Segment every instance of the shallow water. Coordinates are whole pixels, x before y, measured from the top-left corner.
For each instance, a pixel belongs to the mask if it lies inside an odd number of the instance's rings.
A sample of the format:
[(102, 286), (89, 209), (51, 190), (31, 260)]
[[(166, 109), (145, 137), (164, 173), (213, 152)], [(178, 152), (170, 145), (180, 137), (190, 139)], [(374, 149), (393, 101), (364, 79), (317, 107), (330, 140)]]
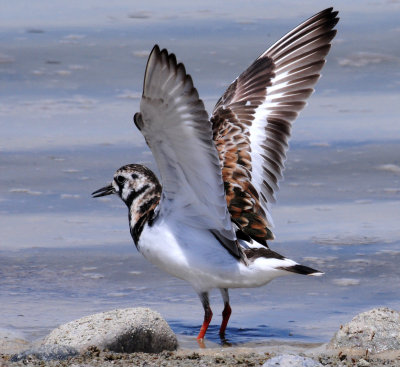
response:
[[(205, 3), (200, 7), (175, 1), (167, 8), (156, 2), (140, 7), (119, 3), (113, 6), (101, 2), (69, 5), (60, 13), (48, 1), (19, 13), (19, 5), (7, 5), (6, 19), (0, 19), (0, 130), (0, 301), (1, 309), (0, 328), (21, 332), (29, 340), (39, 339), (59, 324), (93, 313), (119, 307), (148, 306), (161, 312), (181, 338), (196, 336), (202, 320), (202, 306), (190, 286), (159, 271), (137, 253), (129, 234), (126, 209), (117, 198), (90, 199), (90, 193), (110, 181), (114, 170), (125, 163), (141, 162), (155, 170), (154, 162), (140, 135), (132, 126), (131, 118), (138, 107), (146, 55), (155, 42), (175, 52), (191, 74), (209, 111), (230, 81), (270, 44), (306, 17), (321, 9), (306, 1), (300, 10), (297, 4), (287, 1), (267, 9), (262, 1), (244, 9), (240, 2), (230, 2), (230, 7)], [(270, 245), (274, 250), (325, 272), (322, 278), (294, 276), (277, 279), (265, 288), (231, 290), (232, 316), (227, 332), (228, 342), (234, 344), (272, 339), (317, 342), (327, 341), (336, 329), (358, 312), (380, 305), (400, 309), (399, 269), (400, 251), (400, 184), (399, 73), (398, 22), (399, 2), (377, 2), (362, 6), (333, 2), (342, 13), (339, 32), (315, 94), (295, 125), (284, 181), (272, 211), (277, 239)], [(213, 342), (220, 342), (217, 332), (222, 304), (218, 291), (211, 298), (215, 317), (206, 338)], [(79, 11), (81, 5), (88, 11), (86, 17)]]

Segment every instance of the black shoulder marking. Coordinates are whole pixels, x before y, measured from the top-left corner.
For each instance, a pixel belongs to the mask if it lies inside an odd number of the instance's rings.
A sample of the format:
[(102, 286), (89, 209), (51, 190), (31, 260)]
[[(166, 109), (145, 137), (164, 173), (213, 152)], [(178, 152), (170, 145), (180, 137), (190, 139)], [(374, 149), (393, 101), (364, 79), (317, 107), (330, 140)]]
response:
[[(138, 244), (140, 236), (146, 223), (151, 227), (154, 223), (158, 216), (158, 210), (156, 213), (154, 210), (150, 210), (139, 218), (139, 219), (135, 224), (133, 228), (132, 227), (130, 231), (136, 247), (138, 247)], [(129, 211), (129, 222), (131, 222), (131, 214)]]
[(145, 224), (149, 217), (148, 215), (142, 215), (135, 224), (133, 228), (131, 228), (131, 235), (133, 239), (136, 246), (137, 248), (139, 240), (139, 239)]
[(285, 259), (285, 257), (275, 252), (268, 248), (249, 248), (244, 250), (244, 252), (248, 260), (254, 261), (258, 258), (264, 257), (265, 258), (273, 258), (281, 260)]
[(288, 267), (280, 267), (279, 269), (295, 273), (305, 275), (310, 275), (316, 273), (323, 273), (317, 270), (303, 265), (298, 264)]

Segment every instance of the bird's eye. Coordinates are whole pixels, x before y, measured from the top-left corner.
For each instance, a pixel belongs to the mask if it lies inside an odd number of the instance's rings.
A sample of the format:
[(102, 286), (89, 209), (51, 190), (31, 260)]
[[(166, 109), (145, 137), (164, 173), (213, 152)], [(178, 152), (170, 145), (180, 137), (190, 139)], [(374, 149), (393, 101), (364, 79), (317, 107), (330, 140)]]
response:
[(125, 182), (125, 178), (122, 176), (117, 176), (116, 179), (117, 183), (122, 184)]

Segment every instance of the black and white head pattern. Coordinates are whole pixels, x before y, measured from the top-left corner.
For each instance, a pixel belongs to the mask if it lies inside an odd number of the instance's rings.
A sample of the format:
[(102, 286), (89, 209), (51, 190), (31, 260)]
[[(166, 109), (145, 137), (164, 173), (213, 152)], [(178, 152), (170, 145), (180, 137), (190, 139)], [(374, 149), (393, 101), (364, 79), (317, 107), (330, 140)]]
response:
[(155, 209), (159, 203), (161, 194), (161, 186), (157, 178), (153, 172), (144, 166), (137, 164), (129, 164), (118, 169), (115, 174), (111, 185), (115, 194), (116, 192), (129, 208), (129, 220), (131, 233), (136, 244), (145, 223), (153, 216)]
[(156, 194), (161, 192), (161, 187), (154, 173), (144, 166), (137, 164), (129, 164), (118, 169), (114, 175), (112, 186), (116, 194), (118, 194), (128, 207), (131, 207), (133, 203), (139, 199), (142, 201), (146, 201), (146, 197), (150, 195)]

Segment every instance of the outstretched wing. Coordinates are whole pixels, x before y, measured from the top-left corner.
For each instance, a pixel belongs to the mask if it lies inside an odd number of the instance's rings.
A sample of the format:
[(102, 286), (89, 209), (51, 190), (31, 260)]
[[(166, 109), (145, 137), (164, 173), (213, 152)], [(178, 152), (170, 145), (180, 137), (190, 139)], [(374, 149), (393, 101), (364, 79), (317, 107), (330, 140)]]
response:
[(212, 138), (212, 127), (202, 101), (193, 85), (192, 78), (186, 73), (184, 65), (177, 62), (174, 54), (169, 54), (165, 49), (160, 51), (159, 47), (155, 45), (148, 59), (144, 80), (143, 93), (140, 105), (140, 113), (136, 114), (134, 119), (137, 126), (144, 136), (153, 154), (158, 166), (162, 181), (162, 195), (160, 207), (162, 215), (174, 215), (176, 219), (182, 223), (210, 230), (219, 241), (235, 257), (241, 257), (241, 253), (236, 240), (226, 202), (218, 154)]
[(330, 8), (313, 16), (288, 33), (265, 52), (230, 85), (215, 107), (211, 119), (213, 126), (213, 136), (219, 153), (228, 206), (232, 218), (247, 235), (262, 244), (267, 245), (266, 240), (274, 238), (271, 231), (272, 221), (267, 204), (275, 201), (274, 193), (278, 190), (278, 182), (282, 177), (292, 124), (299, 112), (306, 104), (306, 100), (312, 93), (330, 47), (330, 43), (337, 31), (332, 29), (338, 23), (337, 13)]

